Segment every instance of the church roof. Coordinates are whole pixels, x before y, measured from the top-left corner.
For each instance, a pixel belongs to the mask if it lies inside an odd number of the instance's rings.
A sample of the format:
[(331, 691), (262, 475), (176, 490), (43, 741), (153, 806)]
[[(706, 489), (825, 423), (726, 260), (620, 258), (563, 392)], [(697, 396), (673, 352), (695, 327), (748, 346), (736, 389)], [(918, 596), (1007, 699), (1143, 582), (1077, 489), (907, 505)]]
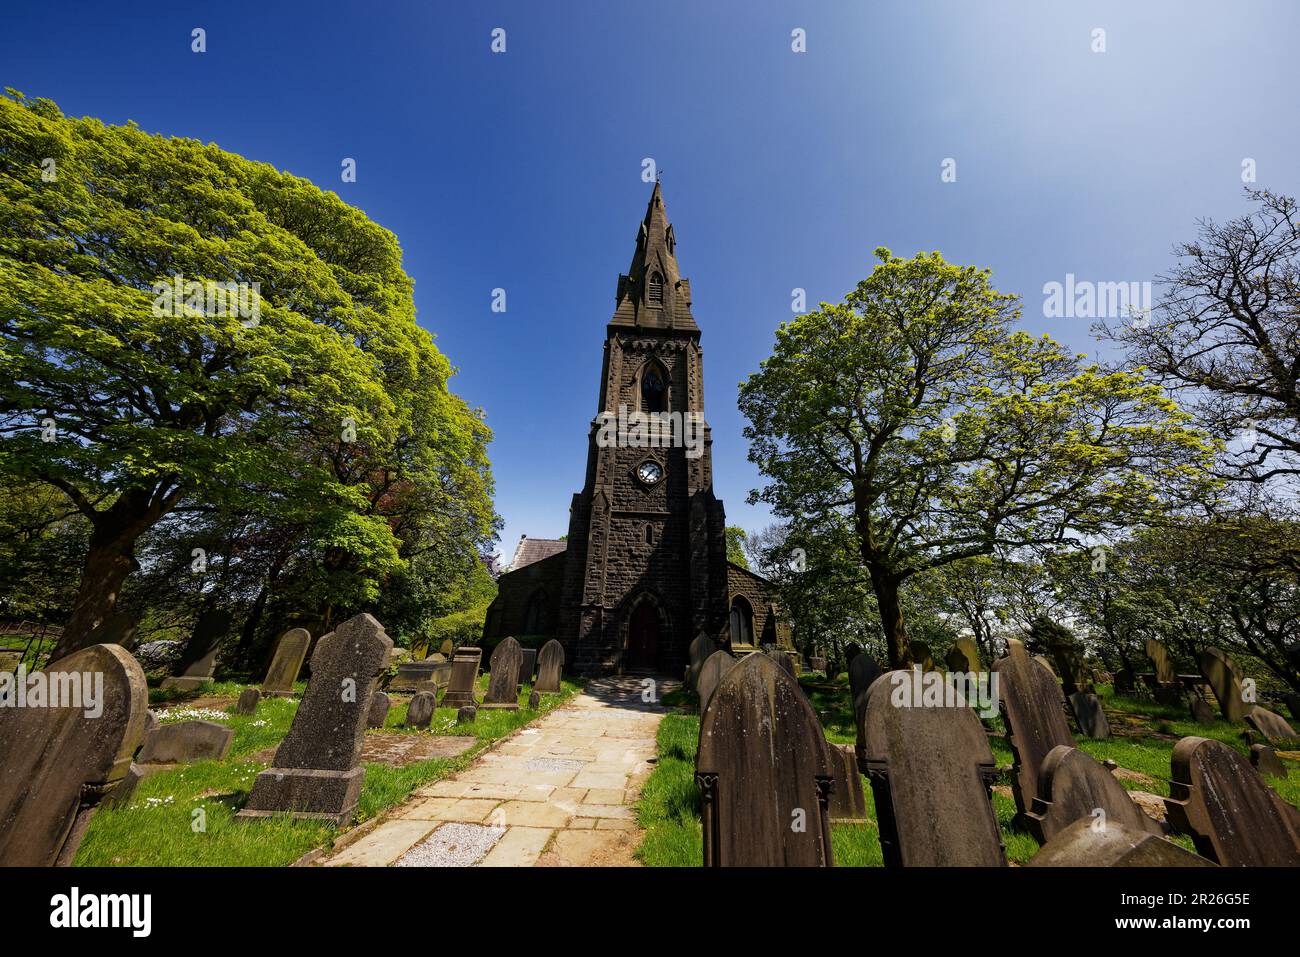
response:
[(541, 560), (562, 552), (566, 550), (567, 542), (562, 540), (554, 540), (533, 538), (523, 535), (520, 539), (508, 570), (515, 571)]
[(610, 325), (694, 332), (699, 331), (690, 310), (691, 296), (689, 280), (681, 277), (675, 254), (676, 239), (674, 230), (667, 217), (660, 184), (656, 182), (652, 191), (647, 210), (639, 229), (634, 254), (627, 274), (620, 275), (616, 293), (616, 309)]

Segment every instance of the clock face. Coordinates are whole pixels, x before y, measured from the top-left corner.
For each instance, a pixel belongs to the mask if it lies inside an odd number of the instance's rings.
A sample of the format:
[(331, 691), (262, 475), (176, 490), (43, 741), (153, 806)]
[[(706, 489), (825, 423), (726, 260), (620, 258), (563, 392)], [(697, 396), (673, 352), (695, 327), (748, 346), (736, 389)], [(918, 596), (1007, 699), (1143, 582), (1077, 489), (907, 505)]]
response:
[(656, 461), (646, 461), (639, 466), (636, 473), (639, 479), (648, 485), (653, 485), (662, 479), (663, 475), (663, 469)]

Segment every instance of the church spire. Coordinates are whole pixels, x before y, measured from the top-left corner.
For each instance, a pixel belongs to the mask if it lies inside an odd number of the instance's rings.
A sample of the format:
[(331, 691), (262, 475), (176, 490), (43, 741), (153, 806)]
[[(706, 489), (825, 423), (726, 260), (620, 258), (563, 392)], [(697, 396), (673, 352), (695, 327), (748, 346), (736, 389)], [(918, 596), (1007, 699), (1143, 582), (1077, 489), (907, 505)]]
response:
[(699, 331), (690, 313), (690, 281), (681, 277), (675, 254), (676, 238), (663, 201), (661, 184), (656, 180), (644, 217), (638, 231), (635, 250), (628, 273), (620, 276), (616, 296), (616, 309), (611, 324), (690, 331)]

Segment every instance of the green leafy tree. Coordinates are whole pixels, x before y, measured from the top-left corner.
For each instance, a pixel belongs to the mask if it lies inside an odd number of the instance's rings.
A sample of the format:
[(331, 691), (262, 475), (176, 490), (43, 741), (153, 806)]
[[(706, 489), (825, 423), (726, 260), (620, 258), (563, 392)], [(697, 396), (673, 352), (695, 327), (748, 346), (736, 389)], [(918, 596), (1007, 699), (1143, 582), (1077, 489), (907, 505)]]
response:
[(826, 525), (834, 515), (851, 525), (859, 560), (876, 596), (891, 667), (912, 662), (900, 596), (901, 585), (916, 574), (979, 555), (1043, 546), (1150, 519), (1171, 497), (1190, 492), (1204, 477), (1209, 450), (1203, 437), (1162, 390), (1134, 374), (1088, 365), (1050, 339), (1010, 329), (1018, 314), (1014, 298), (990, 287), (987, 271), (947, 264), (937, 252), (903, 260), (880, 248), (878, 265), (841, 304), (823, 306), (779, 327), (774, 352), (740, 388), (740, 407), (749, 420), (750, 458), (769, 481), (750, 500), (767, 502), (779, 518)]
[(724, 530), (726, 545), (726, 556), (728, 561), (748, 570), (750, 566), (745, 550), (747, 538), (744, 529), (738, 526), (726, 526)]
[(451, 365), (415, 321), (411, 286), (394, 236), (336, 197), (301, 179), (197, 141), (148, 135), (137, 128), (66, 117), (48, 100), (27, 100), (14, 93), (0, 101), (0, 429), (0, 473), (11, 481), (42, 482), (62, 492), (91, 526), (76, 595), (56, 656), (75, 650), (114, 608), (126, 578), (137, 568), (136, 543), (165, 516), (187, 503), (234, 511), (256, 511), (307, 530), (321, 556), (309, 597), (329, 605), (374, 601), (380, 580), (403, 567), (398, 513), (416, 499), (415, 513), (426, 517), (459, 497), (453, 521), (476, 526), (469, 534), (490, 535), (492, 522), (485, 428), (447, 388)]

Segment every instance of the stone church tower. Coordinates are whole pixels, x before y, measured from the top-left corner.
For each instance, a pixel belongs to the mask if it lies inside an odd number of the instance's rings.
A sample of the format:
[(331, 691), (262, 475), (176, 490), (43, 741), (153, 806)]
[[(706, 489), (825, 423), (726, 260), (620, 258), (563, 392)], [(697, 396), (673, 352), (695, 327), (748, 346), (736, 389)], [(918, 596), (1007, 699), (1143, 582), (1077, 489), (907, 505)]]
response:
[[(681, 276), (676, 257), (676, 238), (657, 182), (637, 235), (635, 251), (627, 275), (619, 275), (614, 313), (607, 326), (596, 413), (589, 426), (585, 482), (571, 502), (567, 542), (523, 538), (484, 623), (486, 640), (512, 635), (555, 635), (565, 647), (567, 665), (579, 674), (630, 672), (683, 673), (691, 640), (702, 632), (742, 652), (765, 642), (790, 647), (789, 628), (779, 615), (767, 581), (726, 561), (724, 504), (712, 492), (711, 432), (704, 420), (702, 334), (692, 315), (690, 283)], [(638, 413), (682, 426), (674, 435), (649, 438), (635, 426)]]

